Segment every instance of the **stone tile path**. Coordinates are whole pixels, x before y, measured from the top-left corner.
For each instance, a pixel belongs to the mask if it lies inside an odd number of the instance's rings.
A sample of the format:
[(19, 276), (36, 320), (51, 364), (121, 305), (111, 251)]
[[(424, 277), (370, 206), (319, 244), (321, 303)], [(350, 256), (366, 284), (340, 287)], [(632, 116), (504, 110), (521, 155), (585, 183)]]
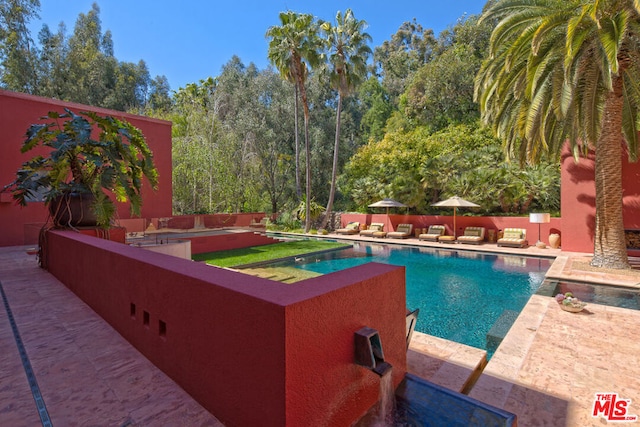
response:
[[(221, 426), (223, 425), (175, 383), (146, 359), (104, 321), (55, 278), (37, 266), (35, 257), (27, 255), (23, 247), (0, 248), (0, 280), (43, 398), (52, 426)], [(4, 305), (0, 309), (0, 426), (21, 427), (43, 425), (30, 388)]]

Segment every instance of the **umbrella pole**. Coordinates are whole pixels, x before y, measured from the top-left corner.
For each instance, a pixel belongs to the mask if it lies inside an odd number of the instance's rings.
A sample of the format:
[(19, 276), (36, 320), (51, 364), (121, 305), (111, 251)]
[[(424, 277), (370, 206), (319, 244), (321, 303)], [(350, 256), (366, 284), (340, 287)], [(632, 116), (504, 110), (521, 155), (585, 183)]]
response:
[(386, 207), (386, 217), (387, 229), (387, 233), (390, 229), (389, 212), (389, 207)]
[(454, 205), (454, 218), (453, 216), (454, 239), (457, 239), (456, 219), (456, 208)]

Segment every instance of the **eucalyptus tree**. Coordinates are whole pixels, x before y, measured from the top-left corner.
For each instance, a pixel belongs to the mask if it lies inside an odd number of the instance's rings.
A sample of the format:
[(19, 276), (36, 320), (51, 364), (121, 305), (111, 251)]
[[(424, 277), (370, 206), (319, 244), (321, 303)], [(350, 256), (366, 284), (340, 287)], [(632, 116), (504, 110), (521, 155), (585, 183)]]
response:
[(324, 218), (321, 225), (324, 229), (331, 214), (334, 202), (340, 143), (341, 117), (343, 99), (352, 93), (363, 81), (366, 77), (367, 71), (367, 61), (372, 52), (368, 44), (372, 41), (371, 36), (365, 32), (367, 25), (366, 21), (356, 19), (351, 9), (347, 9), (343, 14), (338, 10), (335, 19), (335, 26), (328, 22), (322, 22), (321, 27), (327, 50), (327, 55), (330, 85), (338, 92), (338, 101), (336, 111), (336, 124), (332, 171), (330, 192)]
[(251, 88), (251, 93), (256, 104), (255, 110), (245, 119), (252, 124), (251, 130), (254, 152), (259, 166), (258, 170), (259, 178), (256, 183), (262, 194), (268, 195), (271, 213), (277, 213), (284, 203), (285, 198), (296, 200), (296, 190), (290, 176), (292, 152), (294, 140), (290, 133), (292, 117), (291, 111), (294, 107), (289, 98), (289, 87), (271, 67), (260, 71)]
[(146, 108), (158, 112), (165, 113), (170, 111), (172, 106), (172, 100), (170, 94), (170, 85), (166, 76), (162, 75), (163, 76), (156, 76), (150, 83), (150, 89), (148, 98)]
[(593, 150), (595, 154), (595, 176), (596, 210), (593, 266), (623, 269), (629, 267), (625, 241), (622, 208), (622, 140), (626, 145), (630, 160), (636, 161), (638, 153), (638, 133), (640, 94), (640, 1), (626, 0), (590, 1), (576, 0), (504, 0), (495, 3), (485, 11), (481, 20), (498, 21), (491, 38), (490, 54), (476, 78), (476, 94), (484, 119), (505, 142), (508, 153), (519, 156), (522, 161), (536, 162), (547, 153), (558, 153), (568, 140), (575, 157)]
[(100, 10), (97, 4), (93, 3), (92, 8), (87, 14), (80, 13), (76, 21), (72, 35), (68, 40), (68, 52), (67, 57), (68, 65), (68, 78), (74, 83), (68, 86), (67, 100), (86, 103), (90, 105), (101, 106), (107, 95), (108, 88), (107, 81), (107, 73), (109, 69), (108, 59), (113, 57), (113, 44), (109, 30), (103, 35), (100, 17)]
[[(311, 14), (299, 14), (292, 11), (279, 13), (280, 26), (271, 26), (266, 33), (266, 37), (270, 38), (268, 52), (269, 61), (279, 70), (282, 77), (289, 81), (292, 77), (302, 98), (304, 115), (306, 182), (306, 200), (311, 201), (311, 160), (309, 134), (309, 106), (305, 84), (311, 68), (315, 67), (319, 64), (321, 45), (318, 33), (318, 24)], [(310, 231), (311, 223), (310, 207), (308, 203), (305, 218), (305, 232)]]
[(382, 83), (389, 95), (393, 105), (397, 106), (399, 97), (403, 93), (414, 74), (420, 67), (432, 59), (437, 42), (432, 29), (425, 29), (414, 19), (410, 22), (404, 22), (390, 40), (385, 41), (374, 50), (374, 60), (375, 72), (382, 77)]
[(222, 207), (216, 202), (222, 192), (217, 186), (216, 173), (223, 168), (218, 156), (220, 125), (215, 119), (215, 113), (218, 106), (217, 79), (208, 78), (197, 83), (191, 83), (177, 90), (174, 96), (175, 103), (172, 118), (172, 161), (173, 197), (174, 211), (182, 214), (189, 213), (215, 212)]
[(438, 41), (438, 49), (432, 60), (423, 65), (415, 74), (404, 93), (406, 115), (422, 124), (429, 125), (434, 132), (444, 128), (451, 124), (475, 122), (479, 117), (479, 109), (473, 98), (475, 77), (488, 50), (488, 42), (492, 29), (489, 24), (478, 25), (479, 14), (461, 18), (453, 28), (441, 32)]
[(37, 66), (37, 51), (31, 38), (28, 26), (31, 19), (37, 18), (40, 5), (40, 0), (2, 0), (0, 4), (0, 84), (5, 88), (10, 90), (34, 94), (38, 85)]
[(46, 97), (65, 100), (68, 92), (68, 86), (73, 83), (69, 81), (68, 74), (68, 60), (67, 62), (68, 49), (66, 33), (66, 26), (61, 22), (56, 33), (52, 33), (49, 27), (45, 24), (40, 31), (38, 35), (40, 50), (38, 65), (39, 82), (37, 94)]
[(368, 80), (361, 85), (359, 90), (358, 99), (360, 105), (363, 111), (360, 127), (363, 131), (365, 140), (371, 140), (380, 141), (384, 136), (386, 123), (393, 111), (393, 109), (389, 95), (376, 76), (370, 76)]

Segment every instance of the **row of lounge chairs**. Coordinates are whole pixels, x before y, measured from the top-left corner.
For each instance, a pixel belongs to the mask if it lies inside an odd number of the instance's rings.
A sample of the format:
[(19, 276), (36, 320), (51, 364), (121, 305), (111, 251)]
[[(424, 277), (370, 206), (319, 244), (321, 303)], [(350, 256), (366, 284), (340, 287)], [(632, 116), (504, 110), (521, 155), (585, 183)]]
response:
[(367, 230), (360, 230), (360, 222), (349, 222), (346, 227), (335, 231), (337, 234), (356, 235), (356, 234), (367, 237), (390, 238), (395, 238), (404, 239), (412, 236), (413, 228), (413, 224), (399, 224), (395, 231), (391, 232), (384, 232), (384, 223), (372, 223)]
[(428, 228), (426, 233), (420, 234), (417, 239), (421, 240), (439, 242), (451, 242), (456, 241), (460, 243), (479, 244), (483, 242), (485, 237), (485, 227), (467, 227), (464, 231), (463, 235), (459, 236), (457, 239), (453, 236), (449, 236), (445, 235), (445, 225), (433, 225)]
[[(457, 238), (445, 235), (446, 230), (444, 225), (432, 225), (427, 229), (426, 233), (422, 233), (417, 236), (419, 240), (438, 242), (454, 242), (472, 244), (480, 244), (484, 242), (485, 238), (485, 227), (466, 227), (463, 234)], [(399, 224), (395, 232), (384, 232), (384, 223), (372, 223), (367, 230), (360, 230), (360, 222), (349, 222), (345, 228), (337, 229), (335, 233), (350, 235), (359, 235), (368, 237), (391, 238), (399, 238), (404, 239), (412, 236), (413, 224)], [(505, 228), (502, 237), (497, 240), (497, 246), (520, 247), (528, 247), (528, 242), (526, 238), (526, 229), (516, 228)]]

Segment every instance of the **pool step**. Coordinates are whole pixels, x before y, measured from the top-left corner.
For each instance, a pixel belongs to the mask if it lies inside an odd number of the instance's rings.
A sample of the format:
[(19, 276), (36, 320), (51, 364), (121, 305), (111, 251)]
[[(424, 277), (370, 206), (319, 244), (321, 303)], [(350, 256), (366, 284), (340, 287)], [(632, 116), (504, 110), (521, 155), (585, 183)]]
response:
[(413, 335), (407, 354), (407, 372), (415, 375), (445, 388), (465, 394), (469, 392), (487, 364), (486, 351), (415, 331)]
[(486, 336), (487, 348), (491, 353), (495, 352), (511, 327), (515, 322), (519, 314), (518, 312), (511, 310), (504, 310), (500, 317), (498, 318), (489, 331)]
[(262, 278), (289, 284), (320, 275), (319, 273), (304, 270), (300, 270), (289, 267), (275, 268), (265, 268), (255, 267), (253, 268), (246, 268), (239, 270), (240, 272)]

